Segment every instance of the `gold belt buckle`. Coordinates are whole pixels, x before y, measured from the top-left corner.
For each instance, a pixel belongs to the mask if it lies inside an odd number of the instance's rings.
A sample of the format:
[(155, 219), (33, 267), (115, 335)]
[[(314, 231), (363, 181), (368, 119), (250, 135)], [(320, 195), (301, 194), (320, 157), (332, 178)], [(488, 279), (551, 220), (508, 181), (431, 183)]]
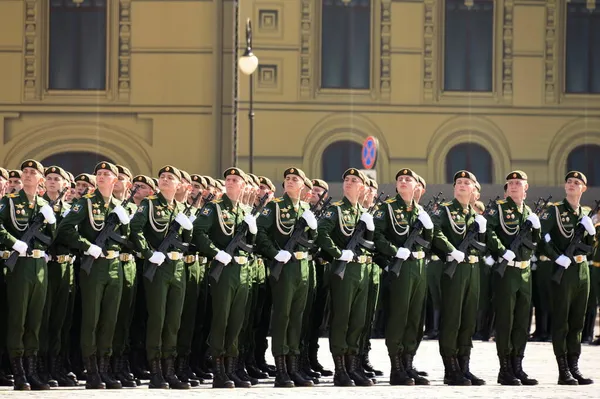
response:
[(306, 255), (305, 257), (305, 252), (301, 252), (299, 251), (294, 253), (294, 257), (298, 260), (300, 260), (305, 259)]
[(356, 262), (359, 263), (366, 263), (366, 256), (364, 255), (359, 255), (357, 258)]
[(479, 260), (477, 256), (473, 255), (469, 255), (468, 257), (468, 261), (470, 264), (474, 264), (475, 263), (479, 261), (477, 260)]
[(246, 264), (248, 262), (248, 258), (245, 256), (238, 256), (234, 257), (234, 261), (235, 260), (237, 264), (242, 265)]
[(10, 256), (10, 251), (3, 251), (2, 255), (2, 259), (8, 259)]
[(434, 261), (438, 261), (440, 260), (439, 256), (435, 255), (431, 255), (431, 260)]
[(68, 261), (67, 256), (68, 255), (58, 255), (56, 261), (58, 263), (64, 263)]
[(581, 262), (585, 261), (585, 255), (578, 255), (574, 257), (575, 262), (578, 263), (583, 263)]
[(367, 256), (366, 262), (368, 263), (372, 263), (372, 258), (371, 256)]
[(195, 262), (195, 255), (188, 255), (184, 257), (184, 262), (190, 264)]
[(38, 249), (34, 249), (33, 251), (32, 249), (32, 253), (31, 257), (34, 258), (38, 259), (42, 257), (42, 251)]

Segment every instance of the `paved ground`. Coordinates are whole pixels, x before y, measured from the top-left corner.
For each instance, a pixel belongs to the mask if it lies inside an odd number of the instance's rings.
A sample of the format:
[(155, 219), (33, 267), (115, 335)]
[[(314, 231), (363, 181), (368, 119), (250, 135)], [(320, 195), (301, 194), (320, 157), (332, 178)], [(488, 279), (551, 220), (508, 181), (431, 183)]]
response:
[[(367, 395), (381, 399), (400, 397), (404, 399), (429, 397), (452, 398), (494, 398), (518, 396), (522, 398), (557, 398), (566, 397), (582, 399), (600, 397), (600, 387), (596, 385), (576, 387), (557, 386), (557, 369), (550, 343), (529, 343), (524, 364), (526, 372), (540, 381), (540, 385), (533, 387), (502, 387), (495, 383), (498, 369), (494, 343), (475, 343), (472, 357), (471, 368), (475, 374), (487, 380), (488, 385), (481, 387), (449, 387), (442, 384), (443, 369), (436, 342), (424, 341), (415, 360), (416, 368), (429, 372), (432, 385), (427, 387), (390, 387), (388, 381), (390, 363), (383, 340), (372, 340), (373, 348), (371, 355), (371, 362), (386, 373), (373, 388), (342, 388), (334, 387), (331, 378), (322, 380), (321, 384), (314, 388), (274, 389), (271, 381), (266, 381), (250, 389), (218, 390), (210, 389), (210, 385), (206, 384), (188, 391), (160, 390), (150, 390), (145, 386), (128, 389), (105, 391), (90, 391), (81, 387), (40, 392), (15, 392), (8, 388), (0, 388), (0, 397), (10, 397), (67, 398), (138, 398), (160, 398), (203, 395), (209, 395), (215, 398), (233, 398), (237, 397), (256, 398), (302, 398), (325, 396), (329, 399), (340, 398), (346, 399), (354, 395)], [(600, 385), (600, 347), (584, 345), (580, 366), (585, 375), (595, 379)], [(326, 340), (322, 340), (320, 358), (326, 367), (333, 368), (333, 363), (329, 354)]]

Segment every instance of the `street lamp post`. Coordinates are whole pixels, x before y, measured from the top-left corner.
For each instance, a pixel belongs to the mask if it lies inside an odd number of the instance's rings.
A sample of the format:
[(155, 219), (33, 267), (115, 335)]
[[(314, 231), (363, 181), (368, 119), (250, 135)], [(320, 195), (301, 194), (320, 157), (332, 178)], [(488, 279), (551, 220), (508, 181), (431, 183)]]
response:
[(253, 96), (253, 74), (257, 68), (259, 62), (257, 57), (252, 53), (252, 29), (249, 17), (246, 22), (246, 48), (244, 54), (239, 58), (238, 63), (239, 67), (243, 74), (248, 75), (249, 79), (249, 111), (248, 115), (249, 123), (249, 172), (253, 174), (254, 138), (254, 119)]

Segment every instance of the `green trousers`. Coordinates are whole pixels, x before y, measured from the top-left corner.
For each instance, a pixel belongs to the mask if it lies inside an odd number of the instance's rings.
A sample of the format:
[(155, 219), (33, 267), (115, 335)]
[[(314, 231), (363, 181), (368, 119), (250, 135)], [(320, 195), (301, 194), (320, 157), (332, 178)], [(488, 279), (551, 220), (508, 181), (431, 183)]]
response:
[(372, 333), (375, 315), (378, 303), (380, 288), (380, 283), (381, 269), (376, 263), (370, 263), (367, 265), (368, 271), (368, 289), (366, 310), (365, 317), (365, 322), (359, 342), (359, 354), (366, 354), (371, 350), (370, 339)]
[(388, 316), (385, 332), (386, 344), (389, 354), (392, 355), (405, 353), (415, 355), (418, 345), (419, 328), (423, 329), (421, 324), (427, 285), (424, 260), (409, 259), (403, 263), (402, 268), (398, 277), (392, 272), (389, 276), (389, 300), (387, 304)]
[[(331, 296), (330, 350), (333, 356), (346, 355), (358, 355), (360, 337), (365, 323), (368, 293), (368, 284), (369, 280), (368, 269), (365, 264), (351, 262), (347, 264), (343, 280), (337, 275), (332, 273), (330, 278)], [(334, 261), (332, 271), (337, 267)]]
[(101, 356), (112, 355), (112, 347), (123, 285), (123, 270), (119, 259), (110, 259), (100, 258), (94, 261), (89, 275), (81, 269), (79, 276), (80, 280), (82, 313), (81, 318), (81, 351), (84, 358), (94, 355)]
[(496, 333), (495, 338), (498, 357), (513, 355), (523, 356), (529, 335), (529, 318), (531, 309), (532, 293), (532, 274), (529, 268), (523, 269), (507, 266), (503, 278), (496, 273), (492, 275), (495, 295), (494, 300)]
[(600, 307), (600, 265), (595, 265), (590, 268), (590, 301), (594, 301), (595, 305)]
[(441, 282), (441, 314), (439, 342), (440, 353), (442, 357), (470, 355), (472, 345), (472, 339), (476, 326), (476, 316), (479, 297), (479, 263), (470, 264), (465, 262), (458, 264), (453, 279), (444, 273)]
[(299, 347), (303, 321), (303, 316), (307, 300), (309, 281), (309, 261), (305, 259), (301, 260), (292, 259), (284, 265), (278, 281), (270, 277), (271, 290), (273, 299), (271, 325), (272, 345), (272, 353), (274, 357), (288, 354), (299, 355), (300, 353)]
[(185, 295), (181, 317), (181, 323), (178, 334), (177, 343), (177, 353), (185, 357), (191, 353), (193, 336), (196, 326), (196, 317), (201, 286), (200, 285), (206, 268), (200, 266), (198, 260), (194, 260), (194, 262), (185, 264), (186, 270), (186, 282)]
[(299, 348), (301, 352), (304, 351), (308, 352), (311, 332), (313, 327), (314, 308), (316, 296), (316, 272), (315, 263), (311, 258), (308, 262), (308, 280), (306, 301), (305, 306), (303, 311), (301, 332)]
[(13, 271), (6, 270), (6, 289), (8, 310), (6, 346), (10, 357), (16, 357), (36, 355), (39, 349), (39, 336), (48, 282), (46, 261), (43, 257), (39, 259), (20, 257), (17, 261)]
[(54, 261), (50, 261), (47, 265), (48, 275), (48, 285), (45, 304), (40, 331), (40, 353), (46, 355), (57, 356), (61, 353), (62, 339), (62, 334), (68, 310), (70, 292), (73, 285), (73, 268), (70, 262), (58, 263)]
[(245, 308), (244, 318), (238, 339), (238, 348), (240, 356), (244, 356), (252, 345), (251, 343), (252, 335), (253, 318), (256, 307), (256, 302), (257, 298), (256, 291), (257, 286), (256, 284), (258, 273), (258, 257), (252, 256), (249, 263), (248, 286), (248, 293)]
[(219, 357), (224, 356), (231, 357), (235, 357), (239, 356), (238, 340), (245, 316), (250, 274), (250, 268), (248, 264), (240, 265), (233, 261), (225, 266), (218, 282), (211, 278), (211, 285), (212, 317), (209, 341), (210, 350), (213, 357)]
[(137, 280), (136, 261), (133, 259), (126, 262), (122, 262), (123, 274), (123, 285), (117, 320), (113, 342), (113, 353), (117, 356), (121, 356), (129, 351), (130, 345), (130, 331), (135, 308), (134, 308), (137, 291)]
[[(148, 313), (146, 337), (146, 355), (148, 360), (173, 357), (177, 355), (177, 339), (180, 326), (186, 287), (186, 269), (183, 260), (166, 260), (157, 270), (153, 280), (143, 279), (144, 283)], [(145, 268), (150, 262), (146, 261)]]
[(199, 263), (200, 275), (198, 300), (195, 319), (194, 332), (192, 342), (192, 355), (203, 359), (208, 347), (207, 338), (210, 332), (210, 323), (212, 318), (209, 288), (210, 277), (208, 274), (209, 266), (205, 257), (199, 257)]
[(427, 286), (432, 303), (432, 310), (441, 310), (441, 283), (444, 264), (443, 260), (432, 260), (426, 265), (427, 271)]
[[(565, 271), (560, 285), (553, 281), (551, 282), (552, 320), (552, 342), (555, 356), (568, 355), (579, 355), (581, 352), (581, 339), (590, 287), (589, 269), (587, 261), (577, 264), (573, 262)], [(555, 270), (560, 266), (556, 265)]]
[(478, 307), (478, 311), (484, 314), (487, 320), (491, 318), (493, 293), (492, 286), (492, 268), (483, 261), (479, 263), (480, 289), (479, 302)]

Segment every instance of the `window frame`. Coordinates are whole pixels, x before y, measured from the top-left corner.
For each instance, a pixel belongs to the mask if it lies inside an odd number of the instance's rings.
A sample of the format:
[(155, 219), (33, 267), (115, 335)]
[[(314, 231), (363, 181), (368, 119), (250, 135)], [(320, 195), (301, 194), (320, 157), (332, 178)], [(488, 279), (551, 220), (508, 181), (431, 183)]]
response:
[[(600, 144), (580, 144), (571, 149), (567, 155), (565, 164), (564, 168), (565, 170), (565, 174), (572, 170), (575, 170), (575, 168), (569, 168), (569, 162), (573, 153), (578, 150), (583, 149), (585, 150), (588, 147), (596, 147), (600, 153)], [(592, 177), (594, 178), (596, 185), (589, 183), (587, 187), (600, 187), (600, 174), (597, 176), (595, 173)], [(588, 164), (595, 158), (590, 156), (586, 158), (587, 163), (586, 167), (593, 166)], [(590, 177), (589, 170), (580, 170), (580, 172), (584, 173), (589, 180)], [(591, 170), (593, 171), (593, 167)]]
[[(482, 184), (494, 184), (495, 170), (494, 159), (491, 152), (486, 148), (482, 145), (476, 142), (464, 141), (453, 145), (449, 149), (445, 155), (444, 160), (444, 174), (443, 179), (446, 184), (452, 184), (452, 179), (449, 173), (452, 175), (458, 171), (449, 171), (448, 166), (449, 161), (449, 157), (454, 149), (458, 147), (475, 146), (480, 148), (488, 154), (490, 162), (490, 168), (488, 177), (490, 178), (490, 182), (482, 182)], [(466, 170), (468, 170), (475, 174), (468, 164), (467, 165)], [(480, 176), (475, 175), (479, 181)], [(467, 160), (470, 160), (467, 153)]]

